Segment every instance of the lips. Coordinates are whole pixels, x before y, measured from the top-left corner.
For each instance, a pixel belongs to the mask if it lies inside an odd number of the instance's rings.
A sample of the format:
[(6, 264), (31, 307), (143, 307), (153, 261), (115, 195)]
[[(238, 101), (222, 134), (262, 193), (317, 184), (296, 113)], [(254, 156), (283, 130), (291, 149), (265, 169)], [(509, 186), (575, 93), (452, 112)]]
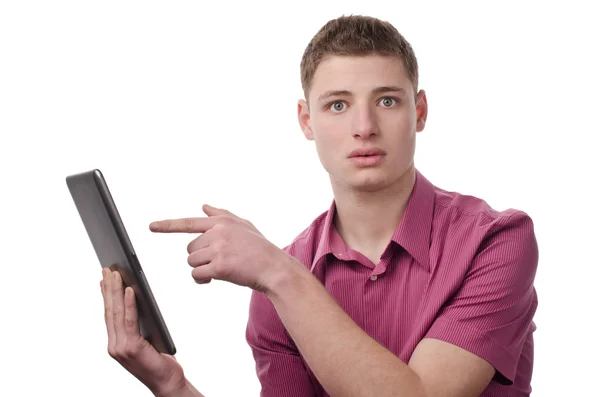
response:
[(383, 150), (376, 148), (362, 148), (354, 150), (350, 153), (349, 158), (360, 157), (365, 157), (372, 156), (383, 155), (387, 154)]

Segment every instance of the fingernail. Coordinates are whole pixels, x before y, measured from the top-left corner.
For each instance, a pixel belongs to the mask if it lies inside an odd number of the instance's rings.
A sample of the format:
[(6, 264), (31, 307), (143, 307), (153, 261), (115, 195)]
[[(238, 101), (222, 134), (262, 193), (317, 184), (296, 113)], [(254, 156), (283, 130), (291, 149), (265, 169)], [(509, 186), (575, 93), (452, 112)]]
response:
[(156, 222), (154, 222), (150, 224), (150, 229), (152, 230), (156, 230), (158, 227), (158, 223)]
[(112, 277), (113, 275), (113, 280), (116, 281), (117, 281), (117, 272), (115, 272), (117, 271), (113, 272)]

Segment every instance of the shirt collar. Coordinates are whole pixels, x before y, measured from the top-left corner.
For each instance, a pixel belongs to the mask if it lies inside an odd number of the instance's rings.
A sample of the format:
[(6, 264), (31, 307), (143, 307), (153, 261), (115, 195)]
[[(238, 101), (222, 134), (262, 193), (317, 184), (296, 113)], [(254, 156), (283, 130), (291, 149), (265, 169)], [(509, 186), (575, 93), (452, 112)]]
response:
[(323, 257), (334, 252), (332, 247), (331, 240), (333, 233), (335, 233), (335, 229), (333, 223), (333, 217), (335, 213), (335, 200), (333, 200), (322, 224), (321, 225), (320, 236), (317, 248), (310, 271), (313, 272), (316, 267), (318, 263), (320, 263)]
[[(391, 240), (405, 249), (417, 262), (421, 266), (428, 271), (430, 270), (429, 259), (429, 251), (435, 199), (435, 187), (419, 171), (415, 169), (415, 182), (404, 214)], [(333, 200), (324, 220), (321, 224), (321, 231), (316, 252), (311, 267), (311, 273), (323, 261), (323, 257), (334, 252), (333, 247), (337, 232), (333, 224), (333, 217), (335, 213), (335, 200)]]

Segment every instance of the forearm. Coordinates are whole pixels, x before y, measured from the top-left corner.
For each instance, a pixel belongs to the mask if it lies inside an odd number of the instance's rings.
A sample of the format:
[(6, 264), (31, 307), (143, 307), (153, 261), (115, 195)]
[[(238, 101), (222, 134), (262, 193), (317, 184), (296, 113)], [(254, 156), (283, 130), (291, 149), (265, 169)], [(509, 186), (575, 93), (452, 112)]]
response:
[(320, 382), (331, 396), (370, 396), (419, 397), (423, 396), (420, 379), (411, 368), (369, 336), (350, 318), (324, 288), (322, 284), (297, 261), (292, 260), (291, 265), (284, 268), (292, 270), (284, 272), (269, 289), (267, 293), (284, 325), (296, 344), (300, 352)]
[(179, 390), (170, 393), (164, 394), (155, 394), (156, 397), (206, 397), (198, 391), (189, 381), (186, 381), (185, 387)]

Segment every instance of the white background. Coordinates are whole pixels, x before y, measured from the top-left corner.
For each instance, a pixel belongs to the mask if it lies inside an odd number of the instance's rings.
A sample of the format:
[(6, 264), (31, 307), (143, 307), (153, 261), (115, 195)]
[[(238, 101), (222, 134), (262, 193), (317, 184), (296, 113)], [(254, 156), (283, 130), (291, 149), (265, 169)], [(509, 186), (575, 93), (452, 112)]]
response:
[(147, 226), (152, 220), (200, 215), (203, 202), (226, 208), (250, 220), (277, 245), (285, 246), (330, 204), (332, 198), (329, 182), (311, 142), (304, 140), (296, 118), (296, 101), (301, 97), (299, 63), (306, 44), (324, 23), (343, 14), (367, 14), (391, 21), (414, 47), (420, 66), (420, 86), (427, 91), (430, 109), (427, 127), (417, 140), (416, 168), (440, 188), (482, 197), (497, 210), (517, 207), (533, 217), (541, 256), (536, 285), (539, 294), (533, 396), (597, 395), (599, 287), (598, 144), (598, 43), (600, 31), (592, 2), (417, 2), (292, 2), (284, 5), (242, 1), (203, 6), (200, 1), (117, 1), (4, 1), (0, 3), (0, 82), (1, 284), (2, 395), (59, 395), (64, 396), (149, 395), (146, 388), (107, 355), (99, 265), (65, 184), (66, 175), (99, 167), (103, 171), (178, 349), (177, 356), (190, 380), (207, 396), (259, 396), (252, 356), (244, 338), (250, 290), (220, 282), (196, 286), (186, 262), (186, 244), (195, 236), (151, 234)]

